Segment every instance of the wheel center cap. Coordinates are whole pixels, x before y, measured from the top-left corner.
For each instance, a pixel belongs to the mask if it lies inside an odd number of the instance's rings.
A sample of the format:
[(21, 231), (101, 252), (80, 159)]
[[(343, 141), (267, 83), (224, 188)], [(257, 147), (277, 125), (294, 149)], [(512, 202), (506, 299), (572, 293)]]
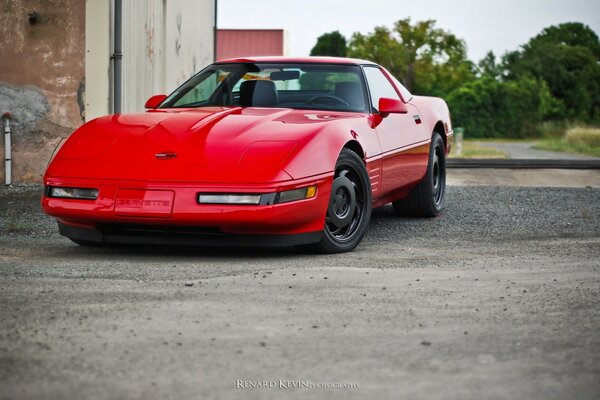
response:
[(339, 228), (347, 226), (351, 223), (356, 205), (356, 195), (354, 187), (352, 183), (348, 178), (342, 176), (335, 179), (332, 186), (332, 193), (331, 200), (328, 212), (328, 216), (332, 223)]

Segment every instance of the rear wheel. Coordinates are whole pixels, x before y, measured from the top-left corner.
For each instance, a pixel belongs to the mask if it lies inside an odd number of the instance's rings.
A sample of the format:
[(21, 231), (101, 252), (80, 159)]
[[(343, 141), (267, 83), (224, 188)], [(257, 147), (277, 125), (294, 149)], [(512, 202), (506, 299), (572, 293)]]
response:
[(432, 137), (427, 170), (424, 178), (411, 192), (407, 198), (393, 202), (393, 206), (397, 215), (407, 216), (428, 217), (434, 217), (440, 214), (444, 203), (446, 180), (446, 171), (445, 148), (444, 142), (440, 134), (435, 132)]
[(337, 253), (351, 251), (358, 245), (364, 236), (369, 223), (371, 212), (371, 189), (369, 177), (362, 159), (351, 150), (344, 148), (341, 152), (336, 164), (330, 200), (325, 221), (325, 225), (321, 241), (310, 248), (325, 253)]

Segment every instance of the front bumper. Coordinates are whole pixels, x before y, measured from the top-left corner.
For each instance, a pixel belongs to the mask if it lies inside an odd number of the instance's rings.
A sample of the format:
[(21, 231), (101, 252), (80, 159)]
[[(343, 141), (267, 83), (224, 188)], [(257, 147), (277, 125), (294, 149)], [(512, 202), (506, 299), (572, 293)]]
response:
[(233, 234), (226, 234), (214, 229), (200, 229), (184, 227), (174, 227), (143, 225), (101, 224), (93, 228), (73, 226), (65, 224), (59, 221), (58, 225), (60, 234), (77, 242), (104, 244), (167, 245), (177, 246), (182, 245), (220, 247), (233, 246), (248, 247), (280, 247), (295, 246), (313, 243), (320, 241), (322, 236), (322, 231), (291, 234), (265, 235)]
[[(85, 200), (54, 198), (43, 195), (42, 206), (47, 214), (58, 219), (61, 233), (70, 238), (93, 242), (134, 243), (166, 243), (174, 244), (184, 242), (196, 243), (195, 239), (210, 243), (215, 242), (234, 243), (233, 236), (240, 236), (241, 242), (258, 243), (269, 236), (288, 235), (297, 235), (301, 244), (319, 240), (323, 226), (329, 200), (332, 176), (324, 175), (316, 177), (272, 184), (222, 185), (207, 185), (188, 183), (175, 183), (85, 180), (54, 178), (47, 178), (44, 183), (48, 186), (91, 187), (99, 189), (98, 199), (94, 200)], [(242, 205), (198, 204), (198, 193), (270, 193), (308, 186), (317, 185), (317, 194), (312, 198), (287, 203), (266, 205)], [(169, 206), (169, 212), (123, 212), (123, 202), (120, 193), (138, 191), (160, 191), (173, 193), (172, 202)], [(263, 238), (250, 239), (257, 234)], [(164, 200), (159, 203), (164, 211)]]

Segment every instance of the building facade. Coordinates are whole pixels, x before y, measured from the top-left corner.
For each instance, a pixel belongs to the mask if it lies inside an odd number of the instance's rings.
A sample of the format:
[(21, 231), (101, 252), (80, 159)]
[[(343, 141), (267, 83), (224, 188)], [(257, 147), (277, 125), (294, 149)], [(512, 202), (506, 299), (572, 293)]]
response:
[[(112, 113), (115, 102), (114, 93), (114, 22), (120, 1), (110, 0), (0, 0), (0, 113), (9, 112), (13, 115), (12, 132), (13, 183), (40, 182), (44, 170), (58, 144), (82, 123), (102, 115)], [(144, 101), (151, 95), (170, 92), (200, 69), (214, 60), (216, 8), (216, 0), (123, 0), (121, 9), (122, 27), (122, 51), (121, 112), (143, 112)], [(0, 178), (4, 180), (4, 163), (0, 168)], [(0, 139), (0, 152), (4, 154), (4, 141)]]
[(217, 45), (216, 60), (231, 58), (254, 56), (282, 56), (287, 55), (287, 32), (282, 29), (217, 29)]

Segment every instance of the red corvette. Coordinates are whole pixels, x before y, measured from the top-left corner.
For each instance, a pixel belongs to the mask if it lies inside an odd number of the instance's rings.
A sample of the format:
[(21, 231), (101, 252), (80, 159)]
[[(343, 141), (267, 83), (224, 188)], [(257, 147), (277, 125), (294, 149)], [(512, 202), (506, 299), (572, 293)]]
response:
[(82, 245), (121, 243), (163, 243), (168, 244), (306, 246), (331, 253), (353, 250), (362, 239), (369, 223), (371, 209), (391, 202), (398, 214), (431, 217), (438, 215), (443, 207), (446, 180), (445, 160), (453, 138), (447, 104), (439, 98), (414, 96), (383, 68), (369, 61), (338, 58), (297, 58), (275, 57), (223, 60), (199, 72), (170, 95), (158, 95), (147, 100), (145, 113), (108, 115), (88, 122), (74, 132), (55, 155), (44, 176), (45, 189), (42, 204), (46, 213), (58, 219), (60, 233)]

